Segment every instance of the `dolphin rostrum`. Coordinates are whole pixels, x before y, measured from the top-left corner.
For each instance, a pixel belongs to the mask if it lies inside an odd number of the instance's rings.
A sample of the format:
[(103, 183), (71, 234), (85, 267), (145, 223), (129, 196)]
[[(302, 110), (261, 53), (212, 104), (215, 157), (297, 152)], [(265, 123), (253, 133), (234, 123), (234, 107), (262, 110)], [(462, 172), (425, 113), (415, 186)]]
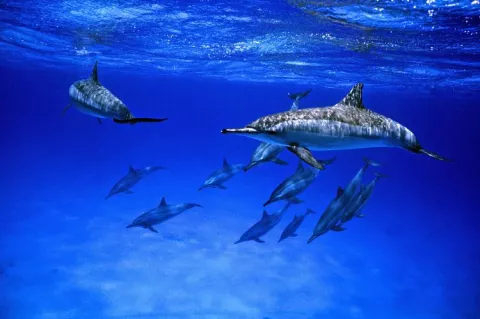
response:
[(164, 167), (158, 166), (149, 166), (144, 168), (136, 169), (129, 165), (129, 170), (127, 174), (116, 183), (112, 188), (109, 193), (105, 198), (106, 199), (119, 193), (132, 194), (131, 188), (136, 184), (143, 178), (148, 175), (154, 172), (159, 170), (164, 169)]
[(282, 218), (284, 214), (291, 204), (290, 202), (287, 202), (283, 208), (279, 212), (269, 215), (264, 209), (261, 220), (256, 223), (250, 227), (247, 231), (242, 234), (239, 240), (234, 243), (235, 244), (242, 242), (251, 240), (255, 241), (259, 243), (263, 243), (266, 242), (259, 238), (270, 231), (273, 227), (279, 223)]
[(286, 227), (282, 233), (278, 241), (279, 242), (289, 237), (295, 237), (297, 236), (296, 232), (299, 227), (303, 222), (304, 219), (307, 215), (315, 213), (313, 210), (309, 209), (308, 208), (305, 214), (299, 216), (295, 215), (293, 219)]
[(115, 123), (124, 124), (134, 124), (144, 122), (161, 122), (167, 120), (167, 118), (135, 118), (125, 104), (99, 82), (97, 71), (97, 61), (93, 68), (91, 76), (88, 79), (80, 80), (72, 84), (69, 89), (69, 95), (71, 99), (71, 103), (64, 109), (64, 112), (73, 105), (81, 112), (97, 118), (97, 119), (101, 124), (101, 118), (112, 118)]
[[(277, 164), (284, 165), (288, 164), (288, 163), (276, 157), (284, 150), (285, 147), (281, 145), (262, 142), (256, 149), (252, 155), (250, 162), (244, 169), (245, 172), (251, 168), (262, 163), (273, 162)], [(288, 93), (289, 97), (294, 100), (290, 110), (297, 110), (299, 106), (299, 101), (310, 93), (311, 89), (306, 90), (306, 91), (298, 93)]]
[(226, 189), (223, 183), (229, 180), (236, 174), (244, 169), (245, 165), (239, 164), (229, 164), (224, 157), (222, 168), (215, 171), (210, 175), (204, 183), (198, 190), (200, 191), (205, 188), (213, 188)]
[[(296, 197), (296, 196), (301, 193), (312, 183), (319, 173), (318, 169), (311, 167), (307, 168), (303, 167), (302, 163), (303, 162), (299, 161), (295, 173), (287, 178), (278, 185), (272, 193), (268, 201), (264, 203), (264, 207), (274, 202), (282, 200), (288, 200), (294, 203), (301, 203), (304, 202)], [(328, 160), (323, 160), (323, 165), (327, 165), (333, 163), (335, 157)]]
[(163, 197), (158, 207), (152, 209), (144, 213), (135, 219), (130, 225), (126, 226), (126, 228), (137, 227), (141, 227), (157, 233), (158, 232), (153, 226), (164, 222), (194, 207), (202, 207), (201, 205), (193, 203), (188, 203), (173, 205), (168, 205), (166, 202), (165, 197)]
[(262, 117), (242, 128), (234, 129), (223, 129), (221, 133), (242, 135), (265, 142), (286, 146), (292, 152), (308, 164), (322, 170), (325, 166), (312, 155), (311, 150), (340, 150), (379, 147), (400, 147), (415, 153), (425, 154), (435, 159), (445, 161), (449, 160), (435, 153), (426, 150), (422, 147), (413, 133), (404, 126), (387, 117), (369, 110), (363, 104), (362, 97), (363, 83), (358, 83), (351, 90), (340, 102), (333, 106), (327, 107), (320, 107), (290, 111), (275, 114)]

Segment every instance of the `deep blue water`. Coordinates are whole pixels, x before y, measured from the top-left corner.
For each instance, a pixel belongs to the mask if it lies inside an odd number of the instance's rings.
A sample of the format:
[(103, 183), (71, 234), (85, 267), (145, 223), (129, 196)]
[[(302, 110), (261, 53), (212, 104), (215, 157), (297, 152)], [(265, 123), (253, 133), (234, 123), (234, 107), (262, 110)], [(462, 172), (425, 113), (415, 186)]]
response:
[[(164, 1), (112, 1), (0, 1), (0, 71), (2, 106), (2, 163), (0, 231), (0, 318), (307, 318), (480, 319), (480, 249), (478, 216), (480, 59), (480, 4), (476, 1), (364, 1), (328, 1), (322, 4), (293, 1)], [(277, 185), (294, 172), (299, 159), (286, 150), (279, 155), (290, 165), (267, 163), (235, 176), (221, 189), (198, 190), (210, 173), (221, 167), (224, 157), (232, 164), (247, 164), (258, 141), (219, 133), (225, 127), (242, 127), (261, 116), (288, 110), (292, 102), (286, 93), (313, 88), (299, 107), (329, 106), (339, 102), (356, 82), (364, 82), (363, 101), (367, 108), (396, 120), (413, 131), (424, 147), (454, 160), (443, 162), (395, 148), (314, 152), (316, 157), (336, 159), (299, 198), (306, 202), (292, 206), (262, 244), (251, 241), (234, 245), (239, 236), (262, 216), (263, 204)], [(365, 218), (351, 221), (343, 232), (329, 232), (307, 245), (315, 223), (340, 186), (345, 186), (362, 165), (365, 156), (382, 164), (367, 171), (366, 184), (376, 171), (390, 176), (379, 181), (365, 209)], [(104, 119), (102, 123), (72, 108), (61, 114), (69, 103), (68, 88), (73, 82), (88, 77), (96, 60), (101, 83), (119, 97), (136, 116), (169, 117), (165, 122), (121, 126)], [(157, 206), (163, 196), (169, 204), (195, 202), (202, 205), (157, 226), (158, 234), (139, 228), (124, 228), (139, 214)], [(113, 184), (127, 173), (129, 165), (139, 168), (152, 165), (167, 167), (139, 181), (131, 194), (105, 198)], [(299, 236), (277, 243), (280, 234), (295, 214), (303, 214), (308, 207), (318, 213), (307, 217), (298, 231)], [(281, 202), (266, 207), (269, 214), (283, 207)]]

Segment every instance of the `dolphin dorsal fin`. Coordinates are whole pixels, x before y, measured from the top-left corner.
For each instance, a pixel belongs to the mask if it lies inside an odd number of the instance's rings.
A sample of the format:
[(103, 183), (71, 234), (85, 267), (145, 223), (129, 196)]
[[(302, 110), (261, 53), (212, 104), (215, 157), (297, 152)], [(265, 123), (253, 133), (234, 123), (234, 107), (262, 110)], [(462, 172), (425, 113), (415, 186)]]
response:
[(91, 78), (94, 82), (99, 83), (98, 79), (97, 68), (98, 62), (96, 61), (91, 74)]
[(262, 219), (268, 218), (269, 216), (266, 210), (264, 210), (262, 215)]
[(230, 165), (225, 157), (223, 160), (223, 168), (227, 168), (231, 166)]
[(163, 207), (168, 206), (166, 202), (165, 196), (164, 198), (163, 196), (159, 205), (159, 207)]
[(296, 173), (299, 173), (304, 171), (304, 168), (301, 161), (299, 161), (297, 166)]
[(344, 190), (343, 188), (339, 186), (337, 190), (337, 197), (340, 197), (342, 194), (343, 196)]
[(136, 174), (137, 172), (130, 164), (129, 169), (129, 173)]
[(363, 83), (357, 83), (351, 90), (337, 105), (342, 105), (350, 107), (354, 107), (362, 109), (366, 108), (364, 107), (362, 97)]

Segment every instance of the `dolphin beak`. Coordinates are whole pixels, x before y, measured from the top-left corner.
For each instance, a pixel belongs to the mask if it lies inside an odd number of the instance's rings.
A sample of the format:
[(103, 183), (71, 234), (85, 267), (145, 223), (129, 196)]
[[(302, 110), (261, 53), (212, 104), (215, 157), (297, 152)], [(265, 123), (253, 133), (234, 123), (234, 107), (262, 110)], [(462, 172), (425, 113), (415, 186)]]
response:
[(310, 243), (318, 237), (319, 236), (312, 235), (307, 242), (308, 243)]
[(106, 200), (111, 197), (113, 196), (113, 194), (109, 194), (105, 197), (105, 201)]
[(256, 165), (257, 165), (257, 162), (252, 162), (243, 168), (244, 172), (246, 172), (250, 169)]
[(200, 191), (207, 187), (206, 185), (203, 185), (197, 190)]
[(131, 228), (135, 226), (132, 224), (129, 225), (125, 227), (127, 228)]
[(243, 241), (239, 240), (236, 240), (238, 241), (234, 242), (234, 244), (237, 244)]

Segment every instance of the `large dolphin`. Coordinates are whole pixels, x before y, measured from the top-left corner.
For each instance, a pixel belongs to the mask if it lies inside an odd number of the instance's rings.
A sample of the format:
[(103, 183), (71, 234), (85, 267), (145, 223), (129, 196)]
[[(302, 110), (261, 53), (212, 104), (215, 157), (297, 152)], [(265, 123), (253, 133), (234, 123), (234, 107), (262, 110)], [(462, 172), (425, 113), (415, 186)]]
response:
[(312, 209), (308, 209), (307, 210), (304, 214), (299, 216), (295, 215), (294, 216), (293, 220), (288, 224), (282, 233), (278, 241), (279, 242), (289, 237), (295, 237), (297, 236), (296, 232), (299, 227), (303, 222), (304, 219), (307, 215), (315, 213)]
[[(284, 150), (285, 147), (277, 144), (273, 144), (262, 142), (256, 149), (252, 155), (250, 162), (244, 169), (245, 172), (249, 170), (249, 169), (262, 163), (273, 162), (277, 164), (284, 165), (288, 164), (288, 163), (276, 157)], [(297, 110), (299, 106), (299, 101), (310, 93), (311, 89), (305, 90), (307, 91), (296, 93), (288, 93), (289, 97), (294, 100), (290, 110)]]
[[(294, 203), (299, 203), (304, 202), (296, 197), (296, 196), (304, 191), (314, 180), (318, 176), (319, 170), (311, 167), (307, 168), (303, 167), (302, 163), (303, 162), (299, 161), (295, 173), (287, 178), (278, 185), (272, 193), (268, 201), (264, 203), (264, 207), (274, 202), (282, 200), (288, 200)], [(324, 166), (333, 163), (335, 156), (334, 158), (327, 160), (322, 161)]]
[(324, 169), (324, 165), (312, 155), (311, 150), (340, 150), (379, 147), (400, 147), (415, 153), (425, 154), (437, 160), (448, 161), (445, 157), (426, 150), (422, 147), (413, 133), (404, 126), (387, 117), (369, 110), (364, 105), (362, 99), (363, 84), (358, 82), (340, 102), (333, 106), (304, 109), (279, 113), (262, 117), (243, 128), (231, 129), (223, 129), (221, 133), (242, 135), (265, 142), (286, 146), (292, 152), (308, 164), (319, 169)]
[(236, 174), (244, 169), (245, 165), (239, 164), (232, 164), (232, 165), (227, 162), (226, 158), (224, 158), (222, 168), (215, 171), (209, 176), (202, 186), (198, 189), (199, 191), (203, 189), (208, 187), (213, 188), (226, 189), (226, 187), (222, 184), (232, 178)]
[(105, 198), (105, 200), (119, 193), (132, 194), (131, 188), (136, 184), (143, 178), (148, 175), (154, 172), (159, 170), (164, 169), (164, 167), (158, 166), (149, 166), (144, 168), (136, 169), (129, 165), (129, 170), (127, 174), (118, 181), (112, 188), (109, 193)]
[(234, 243), (235, 244), (242, 242), (251, 240), (255, 241), (259, 243), (263, 243), (266, 242), (259, 238), (270, 231), (273, 227), (279, 223), (291, 203), (287, 202), (285, 206), (278, 212), (270, 215), (264, 210), (262, 216), (261, 220), (256, 223), (252, 226), (245, 232), (241, 236), (239, 240)]
[(188, 203), (173, 205), (168, 205), (166, 202), (165, 197), (163, 197), (158, 207), (152, 209), (144, 213), (135, 219), (130, 225), (126, 226), (126, 228), (137, 227), (141, 227), (157, 233), (158, 232), (153, 226), (164, 222), (194, 207), (202, 207), (201, 205), (193, 203)]
[(64, 112), (73, 105), (81, 112), (97, 118), (101, 124), (101, 118), (111, 118), (115, 123), (124, 124), (134, 124), (144, 122), (161, 122), (167, 120), (166, 118), (140, 118), (134, 117), (130, 111), (123, 102), (114, 95), (110, 91), (100, 84), (97, 72), (97, 61), (93, 68), (91, 76), (88, 79), (80, 80), (72, 84), (69, 89), (69, 95), (71, 99), (71, 103), (64, 109)]
[(375, 177), (366, 187), (362, 188), (360, 192), (353, 198), (350, 204), (346, 207), (344, 212), (341, 216), (338, 226), (342, 226), (345, 223), (349, 221), (354, 217), (363, 217), (362, 210), (372, 193), (377, 181), (381, 178), (387, 177), (383, 174), (375, 173)]

